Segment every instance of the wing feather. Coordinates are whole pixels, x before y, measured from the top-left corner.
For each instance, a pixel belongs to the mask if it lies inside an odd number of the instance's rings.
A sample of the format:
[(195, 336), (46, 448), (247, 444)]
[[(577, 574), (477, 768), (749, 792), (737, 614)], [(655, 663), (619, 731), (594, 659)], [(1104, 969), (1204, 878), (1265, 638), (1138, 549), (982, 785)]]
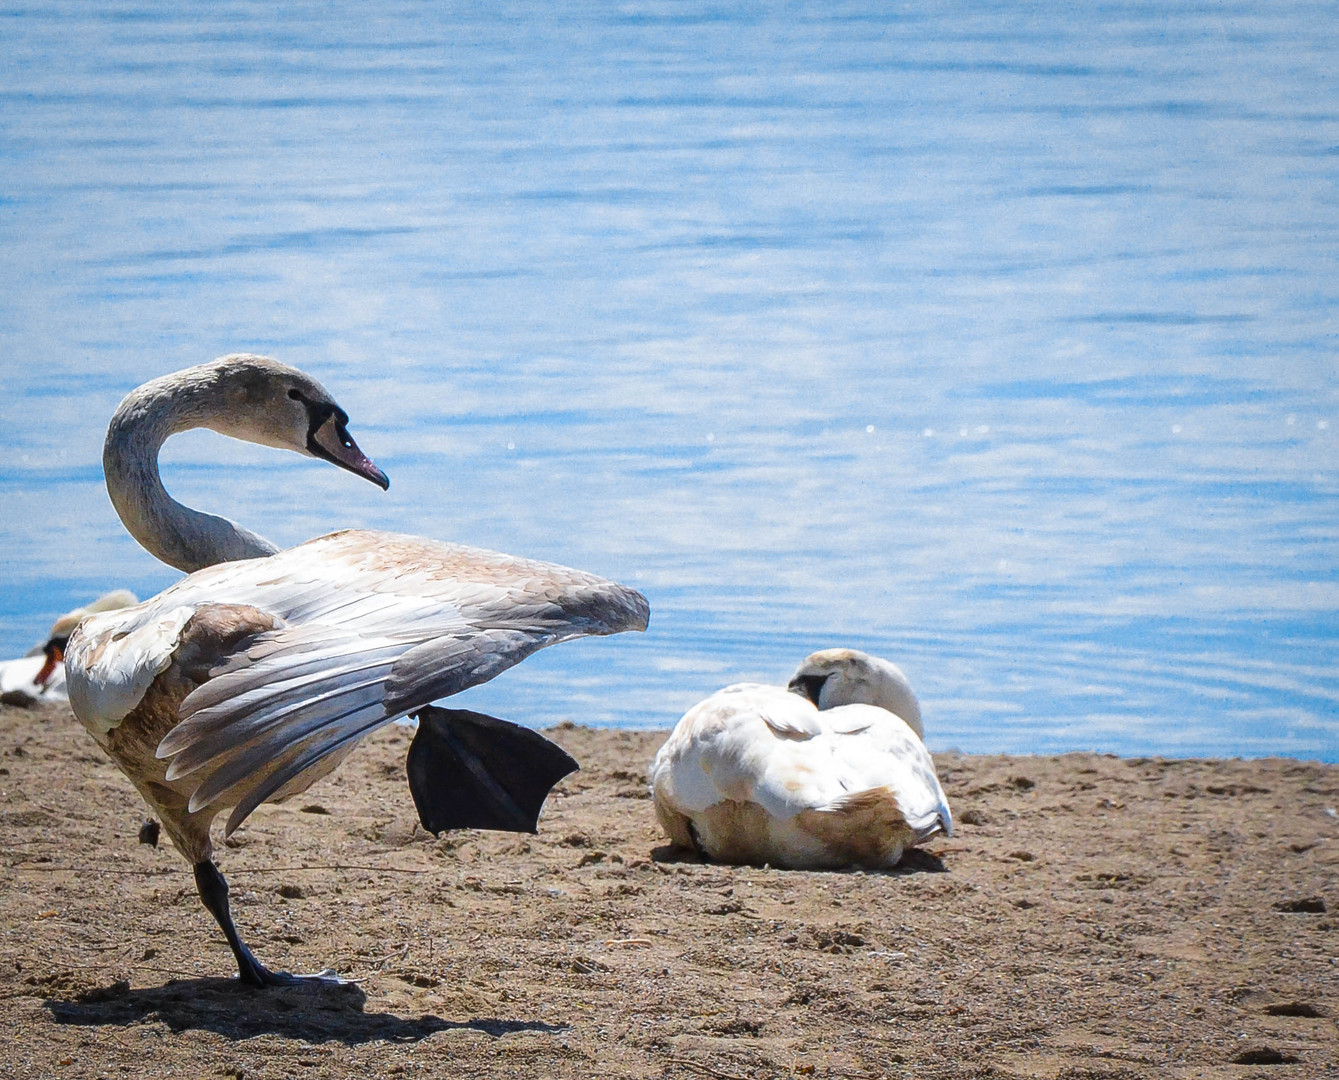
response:
[(94, 737), (102, 739), (136, 707), (158, 675), (171, 665), (180, 633), (196, 611), (194, 607), (181, 604), (165, 604), (148, 613), (137, 607), (104, 613), (87, 618), (72, 634), (66, 653), (67, 692), (73, 709)]
[[(387, 721), (376, 688), (364, 688), (340, 696), (338, 708), (324, 708), (319, 718), (285, 729), (284, 740), (265, 739), (259, 744), (239, 748), (213, 767), (190, 797), (190, 811), (194, 812), (216, 803), (225, 806), (234, 800), (221, 798), (224, 793), (242, 798), (268, 783), (300, 749), (343, 739), (345, 729), (372, 721), (372, 727), (379, 727)], [(271, 795), (302, 770), (286, 775), (267, 791)], [(265, 801), (266, 795), (260, 795), (253, 808)], [(316, 757), (338, 748), (333, 745)]]
[(183, 620), (173, 613), (210, 604), (246, 605), (272, 616), (276, 627), (222, 650), (204, 682), (181, 702), (181, 721), (159, 744), (157, 756), (169, 759), (168, 778), (199, 777), (189, 807), (235, 806), (227, 828), (232, 831), (255, 807), (287, 786), (285, 794), (301, 789), (295, 782), (378, 726), (493, 677), (540, 648), (575, 637), (645, 628), (650, 612), (645, 598), (635, 590), (565, 567), (391, 533), (350, 531), (332, 534), (263, 559), (223, 564), (198, 571), (144, 604), (144, 621), (174, 627)]
[(306, 735), (312, 729), (337, 716), (351, 698), (382, 702), (385, 678), (389, 665), (371, 666), (372, 677), (351, 683), (341, 681), (317, 694), (306, 692), (289, 696), (277, 702), (263, 698), (256, 712), (226, 715), (221, 725), (201, 725), (204, 733), (186, 742), (182, 750), (172, 756), (165, 778), (174, 780), (212, 764), (217, 766), (244, 757), (274, 757), (289, 743)]
[(455, 694), (466, 688), (486, 682), (539, 649), (580, 634), (495, 628), (486, 628), (466, 637), (445, 637), (426, 641), (405, 652), (396, 662), (386, 683), (386, 704), (388, 711), (403, 715), (435, 700)]
[(325, 758), (344, 749), (388, 721), (383, 716), (370, 718), (372, 709), (340, 718), (341, 723), (328, 725), (308, 746), (300, 746), (283, 760), (278, 763), (268, 778), (253, 786), (246, 794), (239, 798), (226, 824), (225, 833), (229, 836), (258, 806), (309, 770), (316, 770)]
[[(222, 707), (239, 710), (252, 701), (292, 693), (297, 694), (332, 677), (365, 669), (380, 663), (389, 664), (406, 649), (403, 642), (368, 639), (358, 635), (339, 635), (336, 628), (325, 628), (324, 635), (313, 640), (310, 628), (298, 632), (304, 640), (292, 641), (290, 635), (282, 631), (262, 636), (279, 640), (257, 640), (261, 655), (252, 663), (241, 657), (231, 657), (227, 665), (211, 670), (210, 679), (188, 695), (180, 706), (182, 721), (162, 742), (160, 757), (174, 753), (200, 728), (193, 720), (199, 714)], [(284, 638), (290, 639), (285, 647)]]

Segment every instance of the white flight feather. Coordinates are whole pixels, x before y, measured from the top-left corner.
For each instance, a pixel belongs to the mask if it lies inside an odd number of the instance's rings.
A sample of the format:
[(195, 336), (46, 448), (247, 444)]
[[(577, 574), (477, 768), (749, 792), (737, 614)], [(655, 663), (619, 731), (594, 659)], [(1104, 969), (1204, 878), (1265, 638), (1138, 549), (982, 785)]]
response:
[[(607, 608), (590, 608), (579, 589), (621, 589), (587, 575), (507, 557), (504, 562), (531, 572), (499, 583), (452, 579), (451, 560), (493, 556), (477, 550), (389, 534), (335, 533), (260, 560), (245, 560), (204, 568), (137, 607), (87, 619), (71, 643), (72, 698), (79, 694), (78, 713), (95, 733), (105, 735), (139, 703), (155, 676), (171, 664), (179, 634), (195, 612), (207, 605), (244, 605), (273, 617), (279, 628), (248, 639), (214, 668), (209, 679), (181, 702), (182, 721), (160, 743), (157, 756), (170, 759), (168, 779), (197, 774), (202, 778), (190, 801), (191, 811), (235, 795), (250, 808), (302, 771), (371, 730), (438, 698), (491, 678), (537, 648), (590, 632), (610, 632), (623, 616), (621, 593)], [(374, 557), (378, 541), (406, 546), (423, 568), (399, 573)], [(580, 602), (571, 615), (562, 606), (570, 584)]]

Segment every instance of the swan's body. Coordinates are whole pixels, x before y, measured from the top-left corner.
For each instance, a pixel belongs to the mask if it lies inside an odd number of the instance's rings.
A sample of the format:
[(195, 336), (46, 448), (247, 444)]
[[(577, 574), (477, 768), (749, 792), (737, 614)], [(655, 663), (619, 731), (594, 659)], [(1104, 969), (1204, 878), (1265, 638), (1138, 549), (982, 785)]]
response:
[(54, 622), (44, 643), (36, 646), (23, 657), (0, 663), (0, 703), (28, 705), (41, 701), (63, 701), (67, 699), (64, 667), (61, 662), (68, 637), (79, 623), (90, 614), (123, 608), (137, 603), (137, 597), (127, 590), (116, 590), (99, 597), (87, 605), (64, 614)]
[(813, 654), (801, 665), (787, 688), (758, 684), (735, 684), (715, 693), (685, 714), (655, 757), (650, 774), (658, 818), (674, 843), (720, 862), (808, 869), (887, 868), (896, 864), (908, 848), (940, 832), (951, 834), (953, 817), (922, 740), (919, 707), (906, 679), (894, 665), (852, 650), (836, 649)]
[(0, 704), (15, 705), (27, 707), (42, 701), (62, 701), (66, 699), (63, 674), (46, 686), (38, 685), (37, 679), (47, 660), (39, 649), (17, 658), (0, 662)]
[[(362, 530), (340, 531), (284, 551), (234, 523), (191, 510), (171, 500), (157, 477), (156, 452), (168, 434), (195, 426), (320, 457), (386, 487), (386, 477), (362, 455), (346, 431), (347, 416), (309, 376), (263, 357), (233, 356), (146, 384), (125, 399), (109, 427), (103, 462), (113, 503), (132, 534), (156, 556), (193, 574), (141, 605), (84, 620), (69, 641), (65, 659), (68, 692), (74, 712), (157, 813), (175, 846), (194, 865), (201, 898), (225, 931), (243, 979), (256, 985), (291, 979), (261, 966), (240, 941), (228, 912), (227, 886), (211, 859), (210, 825), (217, 812), (230, 808), (229, 833), (261, 802), (295, 795), (335, 767), (363, 734), (488, 679), (540, 648), (573, 637), (645, 628), (649, 609), (638, 592), (579, 571), (409, 536)], [(433, 711), (434, 723), (420, 725), (418, 759), (435, 764), (410, 771), (411, 789), (424, 822), (450, 828), (459, 814), (446, 789), (478, 781), (497, 807), (492, 828), (532, 828), (544, 793), (576, 763), (532, 733), (473, 714)]]

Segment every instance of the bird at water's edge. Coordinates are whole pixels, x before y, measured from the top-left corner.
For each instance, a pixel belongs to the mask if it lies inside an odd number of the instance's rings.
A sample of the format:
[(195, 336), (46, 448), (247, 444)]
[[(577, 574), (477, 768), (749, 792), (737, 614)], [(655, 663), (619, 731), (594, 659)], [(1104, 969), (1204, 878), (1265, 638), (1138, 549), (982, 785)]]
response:
[(68, 638), (78, 624), (90, 614), (129, 606), (138, 602), (136, 596), (127, 590), (121, 589), (104, 594), (83, 607), (75, 609), (59, 617), (50, 628), (46, 641), (21, 658), (0, 662), (0, 703), (28, 706), (43, 700), (67, 700), (63, 657)]
[(907, 849), (941, 832), (952, 835), (952, 815), (923, 741), (919, 704), (903, 673), (892, 663), (851, 649), (829, 649), (808, 656), (786, 687), (738, 683), (716, 692), (683, 715), (651, 765), (652, 791), (658, 818), (674, 844), (720, 862), (804, 869), (888, 868), (897, 864)]
[(210, 823), (225, 809), (229, 834), (261, 803), (295, 795), (332, 770), (365, 734), (397, 718), (417, 714), (420, 721), (407, 764), (411, 793), (426, 828), (479, 827), (534, 831), (540, 806), (551, 787), (577, 763), (537, 733), (481, 714), (430, 707), (429, 703), (490, 679), (538, 649), (571, 638), (646, 628), (650, 609), (640, 592), (578, 570), (413, 536), (366, 530), (339, 531), (284, 551), (232, 521), (188, 508), (170, 498), (158, 476), (157, 451), (170, 434), (197, 427), (323, 459), (386, 488), (386, 475), (362, 454), (347, 430), (348, 416), (314, 378), (266, 357), (235, 355), (148, 382), (125, 398), (111, 420), (104, 449), (104, 471), (111, 500), (126, 527), (147, 550), (189, 576), (139, 606), (87, 617), (70, 636), (65, 655), (67, 689), (75, 714), (156, 812), (173, 844), (192, 864), (201, 900), (222, 927), (244, 982), (262, 986), (305, 978), (265, 968), (242, 942), (230, 915), (226, 882), (211, 858)]

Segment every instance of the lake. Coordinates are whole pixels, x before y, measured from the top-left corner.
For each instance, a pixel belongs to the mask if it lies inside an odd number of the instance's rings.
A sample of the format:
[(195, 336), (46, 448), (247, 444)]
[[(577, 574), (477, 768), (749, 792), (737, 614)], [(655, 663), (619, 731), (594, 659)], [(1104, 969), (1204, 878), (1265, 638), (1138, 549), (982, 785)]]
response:
[(234, 351), (262, 351), (313, 373), (347, 409), (358, 443), (392, 478), (388, 493), (317, 462), (196, 432), (168, 443), (163, 474), (174, 496), (289, 544), (345, 525), (396, 529), (567, 563), (637, 585), (653, 604), (650, 633), (559, 645), (457, 701), (521, 722), (662, 727), (727, 681), (781, 681), (810, 650), (847, 644), (896, 660), (919, 689), (932, 750), (1301, 756), (1339, 762), (1339, 387), (1334, 314), (1339, 296), (1339, 22), (1324, 4), (1007, 4), (547, 4), (95, 5), (38, 1), (0, 16), (0, 495), (0, 656), (20, 655), (66, 610), (113, 586), (151, 594), (179, 576), (139, 549), (113, 514), (101, 481), (101, 437), (119, 398), (145, 379)]

